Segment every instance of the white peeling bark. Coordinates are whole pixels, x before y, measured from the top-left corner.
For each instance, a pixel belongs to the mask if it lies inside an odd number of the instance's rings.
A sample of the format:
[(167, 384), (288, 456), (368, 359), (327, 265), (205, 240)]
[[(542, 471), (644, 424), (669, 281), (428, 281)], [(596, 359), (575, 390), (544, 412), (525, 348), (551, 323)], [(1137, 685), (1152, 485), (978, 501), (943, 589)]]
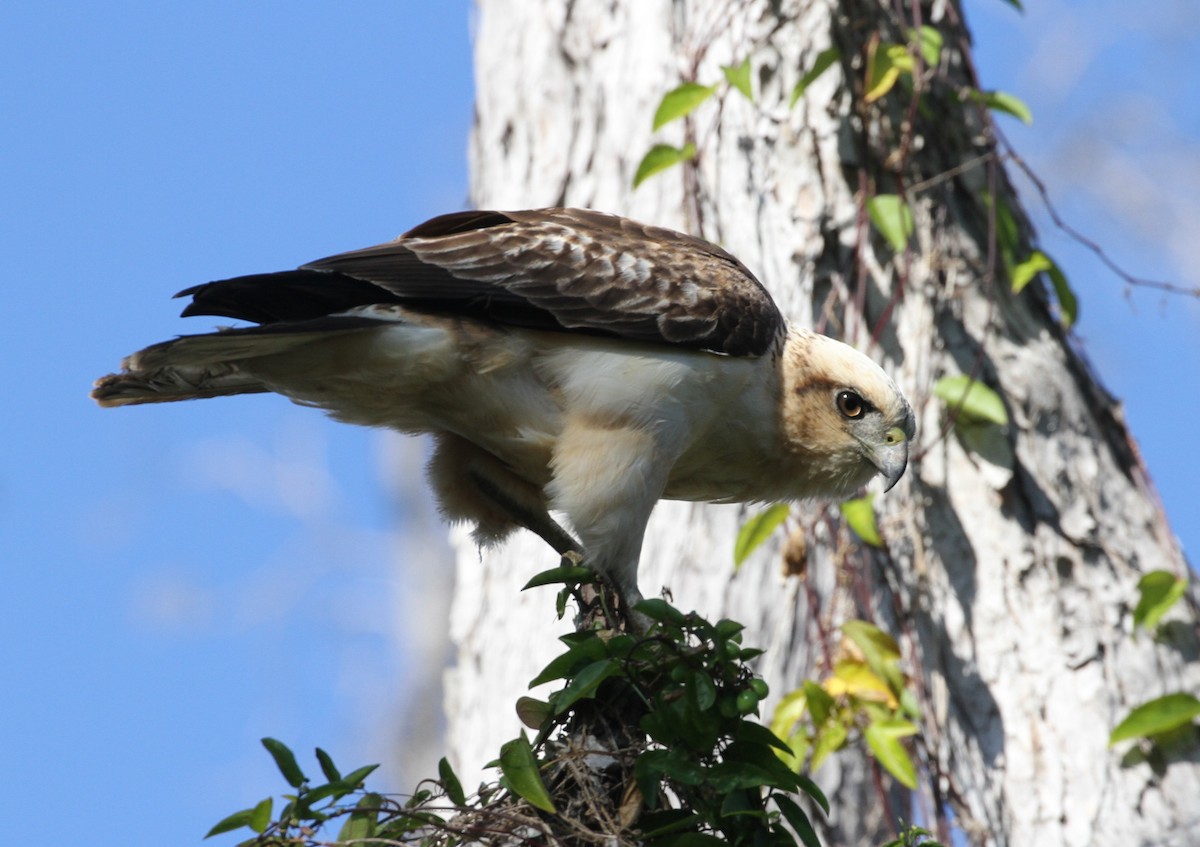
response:
[[(656, 511), (643, 555), (641, 585), (648, 595), (665, 584), (679, 606), (748, 623), (747, 643), (768, 648), (761, 667), (776, 694), (826, 670), (830, 631), (845, 617), (870, 615), (900, 639), (923, 706), (923, 777), (975, 843), (1030, 845), (1200, 844), (1200, 767), (1181, 759), (1157, 774), (1148, 763), (1125, 767), (1106, 744), (1108, 730), (1135, 704), (1167, 691), (1199, 689), (1194, 604), (1183, 611), (1169, 646), (1130, 636), (1135, 583), (1147, 569), (1187, 570), (1115, 408), (1057, 330), (1044, 298), (1032, 288), (1017, 298), (988, 282), (986, 213), (977, 198), (989, 179), (980, 165), (915, 194), (916, 248), (898, 270), (861, 215), (860, 177), (881, 171), (872, 146), (879, 128), (855, 110), (842, 65), (821, 76), (794, 110), (788, 108), (789, 89), (831, 42), (860, 60), (871, 32), (900, 41), (884, 7), (869, 2), (723, 2), (719, 0), (480, 0), (477, 24), (477, 121), (472, 149), (473, 201), (482, 208), (584, 205), (701, 233), (729, 249), (754, 270), (793, 321), (821, 327), (876, 355), (895, 375), (919, 414), (918, 448), (904, 483), (879, 500), (886, 552), (860, 549), (830, 510), (808, 505), (791, 528), (807, 547), (805, 576), (781, 574), (778, 547), (762, 550), (734, 576), (730, 550), (742, 513), (738, 508), (663, 502)], [(557, 647), (550, 589), (518, 592), (529, 576), (557, 563), (545, 545), (527, 534), (482, 557), (464, 535), (458, 537), (458, 586), (451, 623), (458, 659), (447, 680), (451, 756), (467, 774), (477, 772), (520, 727), (511, 705)], [(653, 141), (681, 142), (682, 121), (652, 138), (649, 120), (662, 94), (686, 78), (710, 83), (749, 54), (754, 67), (755, 105), (733, 93), (698, 110), (692, 129), (701, 153), (694, 169), (676, 168), (630, 191), (634, 168)], [(817, 775), (834, 790), (833, 843), (870, 843), (910, 809), (876, 787), (872, 766), (846, 751)], [(1005, 397), (1012, 418), (1010, 433), (982, 457), (948, 434), (931, 383), (952, 373), (976, 373)], [(913, 186), (985, 151), (977, 114), (964, 108), (914, 140), (905, 178)], [(925, 11), (947, 35), (950, 73), (962, 82), (953, 6), (940, 2)], [(902, 277), (906, 280), (877, 340), (871, 337)]]

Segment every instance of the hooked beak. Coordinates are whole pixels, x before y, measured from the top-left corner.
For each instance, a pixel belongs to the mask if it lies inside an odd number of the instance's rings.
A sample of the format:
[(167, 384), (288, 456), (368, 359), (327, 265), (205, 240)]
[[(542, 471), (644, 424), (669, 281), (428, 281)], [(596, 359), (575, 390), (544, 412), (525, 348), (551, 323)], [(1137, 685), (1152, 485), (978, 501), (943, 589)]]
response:
[(869, 458), (886, 481), (885, 492), (893, 488), (903, 475), (906, 470), (909, 452), (909, 444), (907, 436), (900, 427), (893, 427), (885, 433), (883, 443), (874, 447), (869, 454)]

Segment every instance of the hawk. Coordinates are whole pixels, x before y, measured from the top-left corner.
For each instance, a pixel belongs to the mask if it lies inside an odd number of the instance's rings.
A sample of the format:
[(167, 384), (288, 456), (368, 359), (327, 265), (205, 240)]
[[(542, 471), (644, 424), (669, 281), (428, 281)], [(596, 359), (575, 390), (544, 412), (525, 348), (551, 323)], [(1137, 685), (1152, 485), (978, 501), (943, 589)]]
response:
[[(711, 242), (591, 210), (551, 208), (527, 211), (466, 211), (430, 219), (391, 242), (314, 261), (295, 270), (238, 277), (192, 287), (176, 295), (192, 298), (182, 314), (231, 317), (258, 325), (180, 337), (148, 347), (124, 359), (121, 372), (98, 379), (91, 395), (104, 407), (269, 392), (321, 409), (340, 421), (434, 436), (427, 476), (446, 519), (472, 522), (478, 543), (495, 543), (520, 526), (534, 531), (561, 555), (575, 550), (632, 605), (638, 601), (637, 567), (647, 521), (657, 501), (763, 502), (847, 496), (880, 474), (890, 490), (905, 472), (914, 414), (892, 380), (868, 357), (841, 342), (787, 324), (765, 288), (740, 261)], [(564, 515), (574, 536), (550, 514)]]

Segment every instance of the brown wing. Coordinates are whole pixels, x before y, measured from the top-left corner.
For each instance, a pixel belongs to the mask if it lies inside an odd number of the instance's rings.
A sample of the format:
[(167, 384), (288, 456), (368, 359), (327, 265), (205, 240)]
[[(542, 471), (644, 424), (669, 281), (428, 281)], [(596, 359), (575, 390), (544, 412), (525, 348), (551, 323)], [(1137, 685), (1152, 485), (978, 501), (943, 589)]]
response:
[(725, 251), (703, 240), (611, 215), (579, 209), (544, 209), (518, 212), (462, 212), (431, 219), (392, 242), (315, 261), (294, 271), (225, 280), (185, 291), (195, 299), (183, 314), (218, 314), (266, 323), (312, 319), (372, 303), (395, 302), (420, 310), (468, 315), (514, 326), (609, 335), (639, 341), (670, 344), (740, 356), (763, 355), (784, 330), (784, 322), (768, 293), (741, 263)]

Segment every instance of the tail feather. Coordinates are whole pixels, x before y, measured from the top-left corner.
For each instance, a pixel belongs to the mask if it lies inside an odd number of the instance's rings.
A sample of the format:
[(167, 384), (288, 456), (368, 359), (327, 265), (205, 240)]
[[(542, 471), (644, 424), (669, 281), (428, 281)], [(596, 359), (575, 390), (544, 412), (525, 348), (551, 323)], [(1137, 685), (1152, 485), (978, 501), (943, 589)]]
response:
[(334, 324), (340, 332), (361, 329), (369, 322), (348, 319), (336, 324), (332, 320), (308, 322), (302, 330), (294, 327), (253, 327), (223, 330), (213, 333), (185, 336), (152, 345), (127, 357), (122, 363), (122, 372), (102, 377), (95, 382), (91, 395), (101, 406), (110, 407), (267, 392), (271, 389), (241, 366), (244, 362), (285, 352), (331, 335), (328, 324)]
[(96, 380), (90, 396), (104, 407), (113, 407), (266, 392), (270, 390), (258, 380), (238, 371), (235, 366), (216, 366), (193, 368), (171, 367), (149, 372), (126, 372), (108, 375)]

